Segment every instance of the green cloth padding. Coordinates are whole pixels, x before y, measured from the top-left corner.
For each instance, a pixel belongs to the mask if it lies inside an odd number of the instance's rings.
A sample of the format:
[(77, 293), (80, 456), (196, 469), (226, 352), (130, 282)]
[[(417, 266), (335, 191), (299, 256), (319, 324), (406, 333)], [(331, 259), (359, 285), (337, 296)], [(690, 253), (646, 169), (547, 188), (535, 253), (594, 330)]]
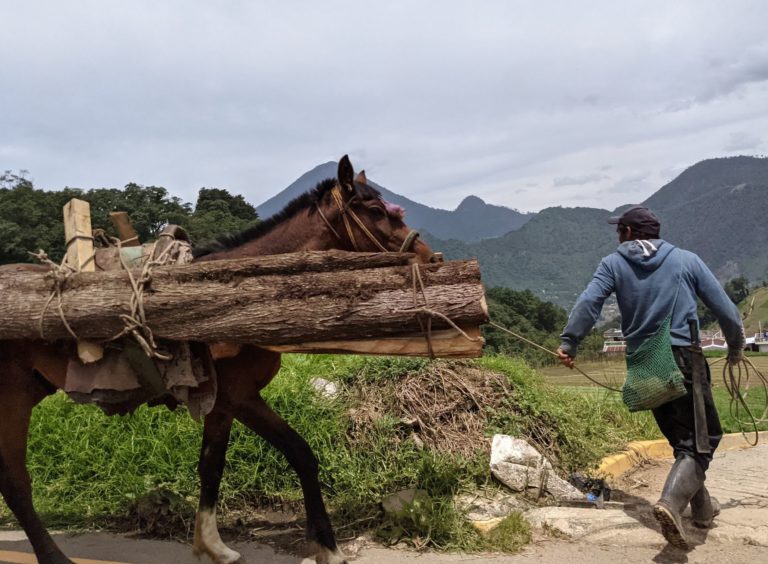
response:
[(670, 313), (657, 331), (650, 337), (635, 351), (626, 355), (627, 376), (622, 389), (623, 401), (631, 412), (650, 410), (686, 394), (683, 376), (675, 360), (671, 346), (670, 331), (672, 314)]

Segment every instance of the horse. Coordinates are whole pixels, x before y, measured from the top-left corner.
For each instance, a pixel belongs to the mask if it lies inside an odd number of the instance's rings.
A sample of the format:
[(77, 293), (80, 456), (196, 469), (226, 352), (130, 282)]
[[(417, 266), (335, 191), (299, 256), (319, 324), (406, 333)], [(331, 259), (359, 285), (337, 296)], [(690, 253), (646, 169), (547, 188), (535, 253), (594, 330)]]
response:
[[(282, 419), (262, 398), (261, 390), (270, 383), (280, 368), (280, 354), (250, 345), (220, 347), (214, 355), (218, 382), (217, 396), (213, 409), (204, 417), (202, 445), (198, 465), (200, 495), (194, 530), (193, 551), (198, 556), (206, 554), (217, 564), (231, 564), (241, 559), (240, 554), (226, 546), (221, 539), (216, 525), (216, 508), (231, 428), (235, 418), (283, 453), (299, 477), (303, 493), (307, 524), (306, 535), (318, 564), (342, 564), (348, 562), (336, 542), (334, 531), (324, 503), (318, 478), (318, 460), (305, 440)], [(291, 202), (278, 214), (241, 233), (222, 237), (213, 243), (193, 249), (194, 261), (208, 261), (312, 250), (411, 252), (418, 263), (437, 262), (436, 254), (404, 222), (404, 209), (385, 201), (374, 187), (368, 184), (364, 171), (356, 175), (346, 154), (339, 162), (336, 179), (327, 179)], [(0, 492), (23, 528), (41, 564), (71, 564), (44, 527), (33, 506), (30, 478), (26, 466), (27, 437), (32, 410), (42, 399), (64, 387), (68, 359), (74, 348), (72, 343), (52, 343), (40, 341), (0, 341), (0, 412), (3, 422), (0, 426)], [(17, 270), (30, 270), (41, 267), (15, 265)]]

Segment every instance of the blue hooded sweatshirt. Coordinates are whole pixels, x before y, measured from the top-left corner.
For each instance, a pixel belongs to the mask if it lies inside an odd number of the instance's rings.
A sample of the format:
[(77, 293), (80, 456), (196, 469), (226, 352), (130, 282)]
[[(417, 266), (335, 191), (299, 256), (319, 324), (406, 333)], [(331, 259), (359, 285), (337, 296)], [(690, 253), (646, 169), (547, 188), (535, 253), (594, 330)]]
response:
[(696, 254), (679, 248), (661, 239), (629, 241), (622, 243), (614, 253), (603, 258), (588, 286), (578, 299), (569, 316), (568, 322), (561, 336), (561, 349), (574, 358), (579, 344), (594, 325), (599, 317), (604, 301), (615, 291), (622, 320), (622, 330), (627, 343), (627, 353), (636, 350), (645, 340), (656, 332), (672, 310), (671, 341), (674, 346), (690, 345), (691, 338), (688, 320), (695, 319), (698, 325), (696, 296), (700, 298), (716, 317), (724, 333), (729, 349), (738, 350), (744, 348), (744, 334), (740, 313), (709, 269)]

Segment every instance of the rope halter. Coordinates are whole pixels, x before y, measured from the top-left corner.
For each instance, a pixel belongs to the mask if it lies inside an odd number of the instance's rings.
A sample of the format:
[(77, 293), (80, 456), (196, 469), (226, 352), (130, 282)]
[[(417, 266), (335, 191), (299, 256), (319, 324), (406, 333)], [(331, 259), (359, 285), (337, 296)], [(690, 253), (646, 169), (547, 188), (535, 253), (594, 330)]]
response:
[[(344, 224), (348, 237), (355, 251), (359, 251), (360, 249), (355, 238), (349, 218), (354, 221), (366, 237), (382, 252), (394, 252), (388, 250), (365, 225), (358, 215), (351, 209), (350, 205), (357, 196), (353, 195), (346, 203), (341, 193), (341, 187), (337, 184), (331, 191), (331, 195), (333, 200), (337, 206)], [(417, 230), (410, 230), (408, 234), (404, 239), (398, 252), (406, 252), (413, 247), (420, 234)], [(329, 229), (339, 240), (343, 240), (340, 234), (332, 225), (323, 212), (318, 201), (316, 205), (319, 214)]]

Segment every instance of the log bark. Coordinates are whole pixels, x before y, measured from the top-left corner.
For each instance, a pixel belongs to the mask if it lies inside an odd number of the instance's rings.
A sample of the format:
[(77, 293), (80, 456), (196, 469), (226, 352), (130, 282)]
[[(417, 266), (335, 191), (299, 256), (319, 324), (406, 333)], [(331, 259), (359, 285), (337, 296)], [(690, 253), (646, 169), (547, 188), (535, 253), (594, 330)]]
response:
[[(409, 335), (388, 337), (376, 339), (310, 342), (282, 345), (267, 345), (263, 348), (282, 353), (339, 354), (385, 355), (427, 357), (430, 353), (430, 347), (427, 342), (426, 335)], [(474, 358), (482, 356), (485, 342), (478, 326), (462, 327), (466, 337), (454, 329), (433, 331), (430, 337), (431, 343), (431, 353), (437, 358)]]
[[(426, 306), (420, 292), (414, 297), (411, 254), (351, 253), (337, 251), (296, 253), (235, 260), (203, 261), (181, 266), (155, 268), (143, 303), (148, 324), (156, 337), (175, 340), (279, 345), (314, 342), (370, 339), (421, 332), (417, 310)], [(121, 314), (127, 314), (132, 292), (126, 271), (72, 274), (62, 286), (62, 313), (80, 339), (107, 340), (122, 330)], [(44, 338), (51, 340), (71, 338), (59, 316), (56, 298), (45, 308), (54, 284), (53, 275), (2, 269), (0, 275), (0, 339), (39, 339), (41, 312)], [(487, 310), (477, 261), (457, 261), (419, 266), (429, 309), (445, 315), (460, 326), (475, 326), (487, 320)], [(450, 327), (442, 319), (432, 318), (434, 331)]]

